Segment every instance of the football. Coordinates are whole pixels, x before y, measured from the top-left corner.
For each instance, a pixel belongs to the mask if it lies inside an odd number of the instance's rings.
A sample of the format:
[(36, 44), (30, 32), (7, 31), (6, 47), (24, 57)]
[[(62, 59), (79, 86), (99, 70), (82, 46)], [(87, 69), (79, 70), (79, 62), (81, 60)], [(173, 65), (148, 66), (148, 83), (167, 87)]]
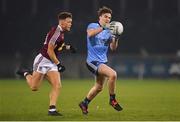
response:
[(116, 21), (112, 21), (110, 24), (110, 30), (112, 34), (117, 35), (121, 35), (123, 32), (123, 26), (120, 22)]

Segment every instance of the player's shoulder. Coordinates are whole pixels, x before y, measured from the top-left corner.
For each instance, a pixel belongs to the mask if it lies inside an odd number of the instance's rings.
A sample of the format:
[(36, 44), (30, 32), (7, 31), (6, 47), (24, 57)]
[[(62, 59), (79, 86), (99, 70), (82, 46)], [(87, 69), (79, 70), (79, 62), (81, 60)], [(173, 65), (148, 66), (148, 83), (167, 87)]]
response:
[(99, 23), (93, 22), (94, 23), (90, 23), (88, 26), (88, 28), (95, 28), (99, 27)]
[(94, 26), (99, 26), (99, 23), (95, 22), (91, 23), (88, 24)]
[(56, 25), (55, 26), (51, 26), (49, 31), (50, 33), (54, 33), (57, 32), (55, 31), (60, 32), (61, 29)]

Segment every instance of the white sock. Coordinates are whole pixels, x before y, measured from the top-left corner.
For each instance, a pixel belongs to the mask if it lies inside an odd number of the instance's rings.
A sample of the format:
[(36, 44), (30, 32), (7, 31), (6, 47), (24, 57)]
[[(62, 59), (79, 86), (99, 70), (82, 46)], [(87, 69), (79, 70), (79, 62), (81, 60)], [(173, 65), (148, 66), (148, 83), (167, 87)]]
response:
[(51, 112), (57, 111), (56, 110), (56, 108), (53, 108), (48, 110)]

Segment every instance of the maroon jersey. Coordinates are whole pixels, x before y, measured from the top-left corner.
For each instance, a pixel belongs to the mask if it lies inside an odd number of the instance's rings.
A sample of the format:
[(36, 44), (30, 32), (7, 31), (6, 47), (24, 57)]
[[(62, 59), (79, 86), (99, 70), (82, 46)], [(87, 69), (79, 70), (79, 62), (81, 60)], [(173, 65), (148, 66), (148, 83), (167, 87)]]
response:
[(59, 48), (63, 46), (64, 40), (64, 34), (61, 27), (59, 25), (55, 27), (52, 27), (50, 31), (47, 33), (45, 41), (43, 46), (40, 51), (41, 54), (48, 59), (51, 60), (47, 52), (48, 48), (48, 44), (50, 43), (54, 45), (57, 45), (55, 49), (54, 50), (56, 56), (59, 57), (58, 55), (59, 55), (60, 50), (58, 50)]

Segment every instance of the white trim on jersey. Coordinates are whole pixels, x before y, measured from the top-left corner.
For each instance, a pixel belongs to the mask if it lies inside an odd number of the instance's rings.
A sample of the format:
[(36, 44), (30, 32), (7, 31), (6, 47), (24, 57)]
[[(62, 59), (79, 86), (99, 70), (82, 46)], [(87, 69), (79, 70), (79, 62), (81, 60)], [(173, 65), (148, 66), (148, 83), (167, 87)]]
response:
[(58, 26), (60, 29), (60, 31), (63, 31), (62, 27), (59, 25)]
[(51, 38), (49, 42), (50, 43), (54, 45), (60, 34), (60, 32), (62, 28), (61, 29), (58, 25), (55, 31), (55, 32)]

